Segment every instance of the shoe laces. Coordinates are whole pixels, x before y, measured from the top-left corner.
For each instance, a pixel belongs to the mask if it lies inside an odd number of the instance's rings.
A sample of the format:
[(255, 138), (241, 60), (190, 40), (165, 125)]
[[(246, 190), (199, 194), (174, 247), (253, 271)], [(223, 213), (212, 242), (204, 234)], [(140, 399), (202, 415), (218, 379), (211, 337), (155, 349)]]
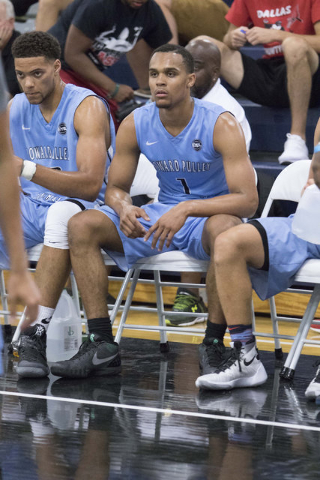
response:
[(187, 309), (191, 309), (191, 307), (200, 302), (199, 301), (196, 296), (194, 296), (190, 294), (177, 294), (174, 302), (173, 309), (173, 310), (177, 310), (186, 311)]
[(231, 351), (231, 354), (219, 368), (220, 371), (224, 371), (226, 370), (236, 363), (238, 363), (239, 372), (242, 372), (241, 363), (240, 364), (241, 356), (241, 348), (242, 346), (241, 342), (235, 342), (235, 344)]
[(206, 346), (206, 350), (208, 358), (209, 365), (212, 367), (215, 367), (222, 362), (223, 355), (225, 352), (225, 347), (222, 342), (218, 341), (215, 341), (215, 339), (204, 339), (204, 342), (203, 342)]

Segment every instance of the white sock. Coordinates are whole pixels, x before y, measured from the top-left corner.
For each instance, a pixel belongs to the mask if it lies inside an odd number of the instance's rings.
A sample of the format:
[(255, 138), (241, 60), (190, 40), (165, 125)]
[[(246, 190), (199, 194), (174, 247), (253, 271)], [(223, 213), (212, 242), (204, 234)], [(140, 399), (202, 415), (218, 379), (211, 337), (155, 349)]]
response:
[(40, 324), (45, 327), (46, 331), (47, 330), (55, 309), (39, 305), (38, 315), (36, 319), (32, 324), (32, 326), (38, 324)]

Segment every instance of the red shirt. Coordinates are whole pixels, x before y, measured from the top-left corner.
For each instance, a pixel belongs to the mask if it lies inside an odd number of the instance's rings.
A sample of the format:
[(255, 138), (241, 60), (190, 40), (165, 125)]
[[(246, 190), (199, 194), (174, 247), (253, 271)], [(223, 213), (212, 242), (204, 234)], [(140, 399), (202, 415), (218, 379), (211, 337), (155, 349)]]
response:
[[(264, 28), (273, 28), (287, 31), (292, 33), (306, 35), (315, 35), (314, 24), (320, 20), (320, 0), (234, 0), (225, 18), (232, 24), (238, 27), (243, 26), (251, 27), (256, 26)], [(272, 42), (264, 45), (266, 55), (265, 58), (270, 58), (283, 55), (280, 42)]]

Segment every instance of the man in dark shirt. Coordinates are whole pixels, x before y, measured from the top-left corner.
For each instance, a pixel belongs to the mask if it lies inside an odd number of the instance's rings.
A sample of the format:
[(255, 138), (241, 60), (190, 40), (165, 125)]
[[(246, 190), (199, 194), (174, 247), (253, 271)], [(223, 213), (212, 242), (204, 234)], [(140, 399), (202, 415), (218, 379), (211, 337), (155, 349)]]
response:
[(62, 79), (68, 83), (72, 83), (90, 88), (98, 94), (118, 102), (130, 100), (134, 94), (133, 89), (128, 85), (116, 83), (103, 72), (116, 63), (122, 55), (130, 51), (138, 44), (138, 49), (143, 42), (143, 53), (134, 61), (138, 62), (141, 74), (137, 81), (142, 89), (148, 85), (148, 65), (151, 54), (154, 49), (170, 40), (172, 35), (160, 8), (153, 0), (74, 0), (62, 13), (58, 22), (48, 31), (58, 39), (62, 48)]
[(14, 30), (15, 12), (12, 3), (8, 0), (0, 0), (0, 49), (4, 71), (9, 92), (12, 97), (16, 94), (21, 92), (20, 91), (15, 72), (14, 61), (11, 52), (11, 48), (13, 41), (21, 34)]

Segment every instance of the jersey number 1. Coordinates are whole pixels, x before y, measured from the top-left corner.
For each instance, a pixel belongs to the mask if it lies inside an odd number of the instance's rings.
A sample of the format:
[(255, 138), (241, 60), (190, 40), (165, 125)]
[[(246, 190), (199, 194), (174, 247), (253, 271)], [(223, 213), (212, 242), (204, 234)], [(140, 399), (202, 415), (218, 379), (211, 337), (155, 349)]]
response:
[(177, 178), (176, 180), (181, 182), (182, 185), (184, 189), (185, 194), (190, 194), (190, 190), (185, 178)]

